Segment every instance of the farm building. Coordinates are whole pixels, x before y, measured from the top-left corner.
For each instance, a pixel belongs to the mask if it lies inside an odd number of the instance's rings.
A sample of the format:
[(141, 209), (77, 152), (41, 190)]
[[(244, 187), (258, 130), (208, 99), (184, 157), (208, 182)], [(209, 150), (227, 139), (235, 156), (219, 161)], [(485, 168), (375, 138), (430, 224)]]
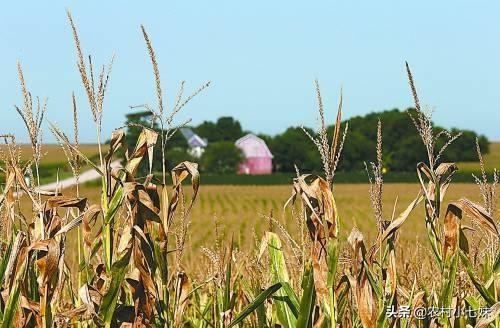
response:
[(180, 131), (186, 140), (188, 145), (188, 153), (192, 156), (196, 158), (200, 158), (208, 144), (208, 143), (207, 139), (203, 138), (202, 138), (195, 133), (192, 129), (184, 127), (180, 129)]
[(253, 134), (248, 134), (236, 141), (235, 145), (242, 150), (245, 158), (244, 162), (240, 164), (238, 172), (240, 174), (268, 174), (272, 173), (272, 160), (273, 156), (266, 144), (265, 141)]

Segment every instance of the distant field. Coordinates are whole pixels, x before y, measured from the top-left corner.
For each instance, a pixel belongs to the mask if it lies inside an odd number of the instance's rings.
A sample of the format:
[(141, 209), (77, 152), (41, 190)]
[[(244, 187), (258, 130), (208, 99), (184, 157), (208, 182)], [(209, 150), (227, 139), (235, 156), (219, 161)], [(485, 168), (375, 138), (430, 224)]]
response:
[[(296, 224), (291, 218), (289, 212), (283, 214), (283, 205), (290, 195), (291, 190), (288, 177), (280, 177), (277, 185), (208, 185), (203, 182), (210, 179), (202, 174), (202, 180), (199, 197), (192, 211), (189, 245), (193, 248), (211, 244), (214, 240), (214, 217), (218, 217), (221, 225), (225, 227), (226, 235), (234, 234), (236, 240), (243, 244), (247, 244), (253, 241), (252, 228), (262, 232), (268, 226), (268, 222), (257, 214), (267, 215), (272, 211), (275, 218), (285, 222), (291, 231), (295, 230)], [(364, 183), (342, 183), (335, 186), (335, 195), (341, 217), (343, 231), (346, 235), (354, 225), (358, 226), (366, 235), (371, 237), (375, 234), (374, 225), (368, 194), (368, 185)], [(385, 183), (384, 190), (385, 212), (387, 216), (391, 213), (394, 200), (398, 197), (397, 211), (401, 211), (413, 198), (418, 191), (418, 185), (411, 183)], [(409, 218), (407, 227), (401, 232), (404, 240), (414, 240), (425, 236), (423, 220), (423, 209), (421, 205)], [(473, 184), (463, 183), (456, 183), (451, 186), (447, 196), (448, 201), (464, 196), (480, 202), (477, 186)], [(59, 145), (46, 145), (43, 149), (45, 155), (43, 162), (47, 164), (64, 163), (66, 159)], [(495, 167), (500, 168), (500, 142), (493, 142), (490, 146), (490, 153), (484, 156), (487, 169), (491, 170)], [(82, 195), (90, 195), (90, 203), (99, 203), (100, 189), (96, 186), (87, 185), (80, 188)], [(97, 145), (88, 144), (79, 146), (87, 156), (94, 156), (98, 154)], [(457, 163), (462, 171), (477, 171), (480, 166), (477, 162)], [(31, 147), (27, 145), (22, 145), (22, 159), (28, 159), (31, 155)], [(73, 190), (68, 190), (64, 192), (71, 194)], [(390, 172), (387, 177), (391, 176)]]
[[(283, 206), (291, 193), (291, 186), (280, 185), (276, 186), (245, 186), (215, 185), (205, 186), (201, 184), (199, 197), (195, 205), (190, 218), (191, 224), (189, 230), (186, 254), (186, 261), (188, 266), (196, 262), (201, 254), (199, 250), (201, 246), (212, 247), (215, 241), (215, 217), (217, 217), (222, 231), (229, 240), (234, 233), (234, 239), (241, 247), (248, 248), (254, 241), (254, 229), (260, 239), (262, 233), (269, 226), (269, 222), (258, 214), (267, 215), (272, 211), (275, 218), (281, 221), (295, 236), (297, 231), (297, 224), (288, 211), (284, 213)], [(340, 184), (335, 187), (334, 195), (336, 199), (341, 221), (341, 234), (345, 239), (354, 225), (362, 231), (366, 238), (374, 238), (376, 234), (375, 224), (369, 200), (367, 184)], [(419, 184), (384, 184), (384, 212), (387, 219), (391, 215), (394, 202), (398, 196), (396, 214), (400, 213), (413, 199), (418, 194)], [(421, 204), (412, 214), (401, 231), (402, 242), (412, 242), (419, 241), (427, 244), (424, 221), (423, 207)], [(462, 184), (458, 183), (451, 185), (446, 197), (446, 203), (464, 196), (476, 201), (480, 201), (477, 186), (473, 184)], [(82, 186), (79, 191), (84, 195), (91, 195), (89, 200), (91, 204), (99, 203), (100, 191), (99, 187)], [(64, 194), (71, 195), (74, 190), (66, 190)], [(25, 212), (29, 210), (27, 202), (24, 207)], [(69, 238), (70, 243), (77, 238)]]
[[(291, 216), (290, 211), (283, 212), (283, 205), (291, 194), (292, 187), (284, 186), (201, 186), (199, 198), (193, 209), (191, 220), (190, 246), (195, 249), (203, 245), (211, 245), (214, 240), (214, 217), (217, 216), (228, 237), (234, 232), (235, 240), (244, 245), (254, 242), (253, 227), (259, 233), (263, 232), (269, 225), (268, 221), (258, 214), (268, 215), (272, 211), (275, 218), (281, 221), (292, 232), (296, 232), (297, 223)], [(334, 193), (340, 215), (342, 235), (346, 237), (354, 225), (361, 229), (367, 238), (374, 238), (376, 233), (375, 224), (368, 194), (369, 184), (341, 184), (336, 186)], [(404, 210), (415, 197), (420, 189), (418, 184), (384, 184), (384, 214), (389, 220), (394, 203), (397, 197), (396, 215)], [(420, 205), (408, 219), (406, 227), (402, 229), (402, 239), (409, 241), (419, 240), (426, 242), (423, 205)], [(464, 196), (476, 201), (480, 201), (477, 186), (473, 184), (453, 184), (448, 191), (445, 201), (452, 201)]]
[[(66, 158), (64, 153), (62, 150), (60, 145), (56, 144), (46, 144), (48, 145), (43, 145), (42, 150), (43, 156), (42, 160), (42, 164), (66, 163)], [(98, 154), (98, 148), (97, 144), (81, 144), (79, 147), (80, 149), (86, 156), (91, 157)], [(20, 145), (21, 149), (21, 160), (25, 161), (31, 159), (32, 154), (32, 150), (31, 145), (25, 144)], [(0, 150), (2, 152), (6, 149), (5, 145), (0, 145)], [(107, 145), (103, 145), (103, 150), (107, 150)]]
[[(495, 168), (500, 170), (500, 141), (496, 141), (490, 143), (489, 153), (484, 155), (483, 158), (485, 163), (485, 167), (487, 171), (491, 171)], [(479, 170), (479, 162), (461, 162), (457, 164), (460, 170), (470, 171), (475, 171)]]
[[(197, 261), (200, 254), (199, 247), (204, 246), (212, 246), (215, 241), (215, 216), (226, 238), (234, 237), (235, 241), (243, 247), (249, 247), (254, 241), (254, 230), (258, 236), (269, 226), (269, 222), (262, 216), (272, 213), (274, 217), (284, 224), (293, 234), (297, 234), (297, 222), (291, 217), (290, 210), (283, 212), (283, 205), (290, 195), (291, 188), (288, 177), (276, 176), (266, 183), (278, 183), (275, 185), (228, 185), (232, 182), (238, 184), (238, 180), (222, 179), (227, 185), (212, 185), (222, 178), (214, 178), (203, 174), (199, 197), (191, 214), (186, 254), (188, 266)], [(366, 238), (374, 238), (376, 231), (368, 194), (368, 185), (364, 183), (342, 183), (336, 185), (334, 193), (341, 218), (341, 231), (344, 238), (348, 235), (353, 226), (357, 226), (364, 234)], [(390, 216), (394, 202), (398, 198), (396, 213), (400, 212), (408, 205), (418, 192), (419, 186), (414, 183), (385, 183), (384, 188), (384, 210), (386, 218)], [(413, 243), (417, 240), (426, 243), (426, 238), (422, 204), (412, 214), (401, 231), (402, 242)], [(452, 201), (464, 196), (473, 200), (480, 202), (477, 186), (471, 183), (456, 183), (451, 185), (445, 201)], [(65, 163), (66, 158), (58, 145), (48, 145), (43, 148), (45, 155), (43, 162), (47, 164)], [(500, 169), (500, 142), (493, 142), (490, 146), (490, 153), (484, 156), (487, 170), (491, 171), (495, 167)], [(85, 185), (80, 188), (81, 195), (90, 195), (90, 204), (99, 203), (100, 186)], [(480, 168), (477, 162), (458, 163), (460, 171), (476, 171)], [(98, 155), (97, 145), (81, 145), (82, 151), (89, 157)], [(31, 156), (31, 146), (22, 146), (22, 158), (26, 160)], [(28, 204), (23, 202), (24, 211), (29, 211)], [(71, 195), (75, 190), (66, 190), (65, 194)], [(68, 238), (70, 243), (77, 239)], [(388, 173), (388, 178), (396, 173)]]

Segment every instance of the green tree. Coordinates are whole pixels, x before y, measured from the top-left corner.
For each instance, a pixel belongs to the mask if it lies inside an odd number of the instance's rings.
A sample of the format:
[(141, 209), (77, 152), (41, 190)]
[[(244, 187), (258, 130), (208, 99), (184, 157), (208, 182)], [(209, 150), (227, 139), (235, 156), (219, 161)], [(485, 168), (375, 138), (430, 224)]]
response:
[[(343, 170), (359, 170), (364, 169), (364, 162), (370, 162), (375, 160), (376, 134), (376, 128), (378, 120), (382, 121), (383, 141), (383, 164), (387, 169), (397, 171), (415, 171), (416, 164), (427, 157), (425, 149), (409, 114), (416, 115), (413, 108), (406, 111), (395, 109), (380, 112), (370, 113), (363, 116), (358, 116), (348, 119), (349, 131), (345, 143), (343, 154), (339, 168)], [(484, 153), (488, 153), (488, 142), (487, 138), (472, 131), (452, 128), (449, 132), (454, 135), (459, 133), (463, 134), (449, 146), (441, 158), (441, 162), (476, 161), (477, 157), (475, 150), (475, 141), (477, 137)], [(436, 143), (436, 149), (440, 149), (444, 144), (444, 138), (437, 138)], [(445, 129), (441, 127), (434, 126), (435, 136)], [(330, 126), (329, 130), (331, 135), (334, 126)]]
[(199, 136), (207, 139), (210, 143), (222, 141), (231, 141), (233, 142), (244, 135), (240, 122), (236, 120), (232, 117), (221, 117), (214, 123), (209, 121), (205, 121), (201, 123), (201, 124), (194, 128), (194, 130)]
[(242, 151), (235, 146), (234, 142), (230, 141), (218, 141), (220, 142), (210, 143), (204, 152), (201, 158), (201, 169), (208, 172), (219, 173), (234, 173), (238, 170), (238, 165), (243, 161), (244, 157)]
[(243, 136), (243, 131), (240, 122), (236, 120), (232, 117), (220, 117), (217, 121), (217, 128), (221, 135), (221, 139), (225, 141), (230, 141), (234, 142), (235, 141)]
[[(300, 170), (307, 171), (314, 171), (319, 172), (321, 169), (321, 161), (317, 153), (316, 146), (311, 142), (300, 127), (290, 127), (283, 133), (275, 136), (268, 145), (273, 156), (273, 163), (275, 171), (284, 172), (295, 172), (295, 164)], [(310, 129), (308, 131), (312, 136), (315, 133)]]
[[(407, 111), (393, 109), (380, 112), (376, 112), (361, 116), (356, 116), (349, 119), (349, 131), (345, 141), (342, 157), (338, 169), (342, 171), (364, 170), (364, 163), (374, 161), (376, 157), (376, 128), (378, 120), (381, 119), (383, 130), (383, 164), (385, 168), (394, 171), (414, 171), (417, 163), (427, 157), (425, 149)], [(295, 172), (295, 164), (303, 171), (321, 172), (322, 164), (315, 145), (305, 134), (300, 127), (290, 127), (282, 133), (275, 136), (259, 135), (267, 144), (274, 156), (273, 160), (274, 170), (280, 172)], [(207, 138), (209, 142), (208, 153), (201, 159), (206, 161), (203, 165), (207, 171), (219, 172), (223, 171), (234, 172), (238, 166), (231, 161), (234, 142), (245, 134), (239, 122), (232, 117), (221, 117), (215, 122), (205, 121), (193, 129), (200, 137)], [(483, 153), (488, 153), (489, 147), (488, 138), (468, 130), (450, 129), (451, 134), (463, 133), (461, 137), (451, 144), (441, 158), (441, 161), (457, 162), (462, 161), (477, 161), (477, 156), (475, 152), (475, 141), (477, 137)], [(187, 143), (185, 139), (180, 133), (176, 133), (167, 143), (166, 159), (169, 170), (183, 160), (193, 160), (187, 153)], [(127, 123), (139, 123), (147, 126), (151, 126), (151, 114), (147, 112), (138, 112), (127, 115)], [(133, 147), (141, 128), (129, 126), (127, 136), (128, 147)], [(161, 150), (158, 145), (155, 149), (155, 162), (152, 167), (156, 170), (161, 169)], [(444, 138), (437, 138), (435, 148), (440, 149), (444, 142)], [(221, 142), (226, 142), (227, 156), (222, 150)], [(444, 129), (435, 125), (435, 135)], [(212, 152), (218, 152), (219, 160), (212, 156)], [(329, 126), (328, 131), (331, 139), (333, 126)], [(316, 135), (312, 129), (307, 129), (311, 135)], [(410, 114), (415, 109), (409, 109)], [(233, 163), (228, 166), (224, 163)], [(341, 124), (345, 125), (346, 121)]]
[(206, 138), (210, 143), (212, 142), (216, 142), (220, 140), (221, 140), (221, 136), (218, 130), (216, 123), (209, 121), (205, 121), (200, 124), (194, 128), (195, 133), (196, 133), (201, 137)]
[[(465, 130), (451, 129), (451, 133), (454, 135), (461, 132), (461, 135), (457, 141), (448, 146), (443, 158), (446, 161), (452, 162), (465, 161), (477, 161), (476, 144), (476, 138), (477, 138), (482, 151), (485, 155), (489, 150), (489, 142), (485, 136), (479, 136), (474, 132), (469, 130)], [(438, 144), (437, 142), (438, 147), (443, 145), (443, 141), (439, 140)]]

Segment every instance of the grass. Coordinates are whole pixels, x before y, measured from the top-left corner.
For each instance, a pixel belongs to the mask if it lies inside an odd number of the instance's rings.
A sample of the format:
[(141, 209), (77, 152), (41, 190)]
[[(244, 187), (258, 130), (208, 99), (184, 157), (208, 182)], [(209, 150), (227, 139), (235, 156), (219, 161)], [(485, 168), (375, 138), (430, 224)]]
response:
[[(489, 153), (484, 155), (485, 167), (486, 171), (492, 172), (495, 168), (500, 169), (500, 141), (493, 141), (495, 142), (490, 142)], [(459, 162), (457, 164), (459, 168), (465, 171), (478, 171), (478, 162)]]

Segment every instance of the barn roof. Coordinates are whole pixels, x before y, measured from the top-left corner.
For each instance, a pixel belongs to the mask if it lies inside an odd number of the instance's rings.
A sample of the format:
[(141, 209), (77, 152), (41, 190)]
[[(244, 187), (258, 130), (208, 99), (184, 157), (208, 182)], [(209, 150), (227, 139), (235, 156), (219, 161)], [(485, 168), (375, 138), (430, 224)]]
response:
[(273, 158), (273, 156), (266, 144), (264, 140), (251, 133), (239, 139), (235, 143), (236, 146), (242, 150), (246, 158), (254, 157), (258, 157)]

